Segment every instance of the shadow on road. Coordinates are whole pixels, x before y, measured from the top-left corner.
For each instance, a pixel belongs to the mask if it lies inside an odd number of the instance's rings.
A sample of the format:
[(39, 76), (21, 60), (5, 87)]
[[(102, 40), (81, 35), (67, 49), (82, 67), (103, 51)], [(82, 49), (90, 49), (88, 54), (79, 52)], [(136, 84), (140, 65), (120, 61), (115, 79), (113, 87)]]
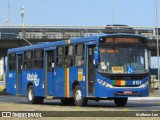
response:
[[(144, 110), (147, 109), (152, 108), (153, 110), (155, 106), (158, 110), (158, 107), (160, 110), (160, 102), (155, 100), (149, 100), (151, 101), (146, 100), (145, 102), (145, 100), (141, 101), (137, 100), (131, 100), (130, 102), (130, 99), (125, 107), (130, 108), (137, 108), (135, 109), (143, 108)], [(0, 95), (0, 103), (7, 103), (24, 104), (29, 104), (28, 101), (26, 97), (22, 97), (9, 95)], [(84, 105), (84, 109), (85, 107), (89, 108), (124, 108), (122, 107), (117, 107), (114, 103), (113, 101), (103, 101), (105, 100), (97, 102), (93, 101), (88, 101), (88, 104), (85, 106)], [(40, 105), (45, 106), (61, 106), (76, 107), (73, 105), (62, 105), (60, 100), (44, 100), (44, 103)]]

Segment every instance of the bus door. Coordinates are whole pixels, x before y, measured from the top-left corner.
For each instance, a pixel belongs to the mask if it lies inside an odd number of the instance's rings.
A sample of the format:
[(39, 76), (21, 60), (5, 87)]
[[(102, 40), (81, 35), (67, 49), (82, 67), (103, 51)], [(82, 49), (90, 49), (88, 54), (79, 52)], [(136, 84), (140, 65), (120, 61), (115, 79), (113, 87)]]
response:
[(95, 72), (96, 74), (96, 68), (94, 58), (94, 52), (96, 45), (94, 44), (90, 44), (92, 45), (87, 45), (86, 48), (86, 84), (87, 92), (87, 96), (94, 96), (95, 94), (95, 81), (96, 77)]
[(54, 86), (54, 51), (56, 50), (51, 49), (53, 50), (45, 50), (45, 79), (44, 86), (45, 92), (45, 96), (53, 96), (54, 94), (54, 88), (53, 90)]
[(16, 67), (16, 93), (19, 95), (23, 94), (22, 93), (22, 67), (23, 69), (22, 64), (23, 66), (22, 62), (23, 58), (23, 54), (17, 54), (16, 57), (17, 62)]

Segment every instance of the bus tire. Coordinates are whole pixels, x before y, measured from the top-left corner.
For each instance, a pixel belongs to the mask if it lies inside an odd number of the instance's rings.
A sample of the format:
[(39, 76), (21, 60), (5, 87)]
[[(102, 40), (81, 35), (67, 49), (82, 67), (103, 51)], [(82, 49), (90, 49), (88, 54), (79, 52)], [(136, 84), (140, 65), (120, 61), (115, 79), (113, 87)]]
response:
[(114, 98), (114, 103), (115, 103), (117, 107), (123, 107), (127, 104), (128, 98)]
[(81, 89), (79, 85), (77, 85), (74, 90), (73, 93), (74, 101), (76, 106), (85, 106), (87, 103), (87, 99), (82, 97), (82, 93)]
[(34, 90), (33, 85), (29, 85), (28, 89), (27, 90), (27, 94), (28, 102), (31, 104), (42, 104), (44, 99), (44, 97), (38, 97), (34, 96)]
[(45, 97), (36, 97), (37, 100), (35, 104), (43, 104), (44, 98)]
[(74, 99), (72, 98), (67, 98), (65, 99), (61, 99), (62, 106), (63, 105), (74, 105)]

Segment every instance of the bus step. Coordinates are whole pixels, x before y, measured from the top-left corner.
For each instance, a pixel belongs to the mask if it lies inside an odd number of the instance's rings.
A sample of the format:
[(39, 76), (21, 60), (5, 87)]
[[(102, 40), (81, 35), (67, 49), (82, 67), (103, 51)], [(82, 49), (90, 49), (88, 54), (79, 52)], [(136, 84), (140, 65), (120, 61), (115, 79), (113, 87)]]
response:
[(16, 96), (22, 96), (22, 94), (16, 94)]
[(55, 97), (53, 96), (46, 96), (45, 98), (49, 100), (53, 99)]

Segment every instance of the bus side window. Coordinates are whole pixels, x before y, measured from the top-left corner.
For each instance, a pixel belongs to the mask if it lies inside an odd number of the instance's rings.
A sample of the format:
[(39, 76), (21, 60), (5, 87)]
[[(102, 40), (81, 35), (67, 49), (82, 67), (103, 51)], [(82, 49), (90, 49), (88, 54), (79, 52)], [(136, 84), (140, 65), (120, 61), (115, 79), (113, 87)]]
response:
[(83, 44), (79, 44), (75, 46), (75, 53), (76, 51), (75, 58), (75, 66), (83, 66), (84, 64), (84, 45)]
[(9, 57), (8, 61), (9, 65), (9, 70), (11, 71), (16, 70), (16, 54), (15, 53), (11, 53), (10, 55), (9, 53)]
[(75, 65), (73, 64), (74, 60), (74, 56), (72, 55), (74, 55), (74, 51), (72, 50), (74, 50), (74, 46), (72, 45), (68, 46), (66, 46), (65, 56), (66, 54), (65, 61), (65, 66), (68, 67)]
[(33, 51), (27, 51), (26, 50), (25, 55), (24, 59), (25, 57), (24, 64), (24, 68), (27, 69), (32, 69), (33, 65)]
[(63, 56), (64, 52), (64, 47), (58, 47), (58, 56)]
[(34, 51), (34, 68), (37, 69), (43, 68), (43, 50), (42, 49), (38, 49)]
[(64, 63), (64, 47), (58, 47), (57, 50), (57, 63), (56, 61), (57, 65), (56, 63), (57, 67), (63, 67)]

